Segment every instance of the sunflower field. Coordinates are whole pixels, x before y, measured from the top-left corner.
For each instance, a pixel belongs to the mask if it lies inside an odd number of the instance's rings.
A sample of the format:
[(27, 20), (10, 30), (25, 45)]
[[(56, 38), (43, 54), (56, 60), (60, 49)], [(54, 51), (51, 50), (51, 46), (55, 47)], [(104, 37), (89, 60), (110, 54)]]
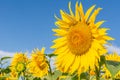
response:
[(96, 5), (94, 5), (87, 9), (85, 13), (81, 2), (80, 3), (76, 2), (75, 6), (75, 10), (74, 13), (71, 7), (71, 2), (68, 3), (69, 13), (64, 12), (66, 11), (60, 10), (60, 18), (55, 15), (56, 20), (55, 25), (58, 26), (54, 29), (51, 30), (55, 33), (56, 38), (57, 39), (53, 40), (53, 44), (51, 47), (54, 51), (50, 54), (45, 53), (45, 46), (41, 49), (34, 49), (30, 55), (29, 57), (27, 53), (18, 52), (12, 57), (7, 56), (0, 58), (0, 80), (120, 80), (120, 57), (116, 52), (109, 54), (106, 45), (110, 45), (109, 41), (115, 39), (108, 35), (107, 34), (106, 30), (109, 30), (109, 28), (105, 28), (100, 26), (105, 22), (104, 20), (96, 22), (96, 18), (98, 14), (102, 9), (103, 8), (96, 8), (95, 9)]

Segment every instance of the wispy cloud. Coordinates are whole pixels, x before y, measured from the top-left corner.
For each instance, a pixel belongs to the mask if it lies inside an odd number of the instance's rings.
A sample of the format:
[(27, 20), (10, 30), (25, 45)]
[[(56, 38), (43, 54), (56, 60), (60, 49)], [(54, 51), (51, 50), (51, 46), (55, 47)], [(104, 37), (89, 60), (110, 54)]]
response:
[(107, 48), (110, 53), (117, 52), (120, 56), (120, 47), (113, 45), (106, 45)]
[(14, 54), (14, 52), (9, 52), (1, 50), (0, 51), (0, 57), (9, 56), (13, 56)]

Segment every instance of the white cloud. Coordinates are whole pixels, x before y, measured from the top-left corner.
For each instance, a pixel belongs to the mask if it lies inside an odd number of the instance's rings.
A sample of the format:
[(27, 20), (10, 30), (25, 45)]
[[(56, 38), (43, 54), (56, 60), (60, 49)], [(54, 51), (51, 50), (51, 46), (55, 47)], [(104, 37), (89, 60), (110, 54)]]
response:
[(9, 56), (13, 56), (14, 54), (14, 52), (9, 52), (1, 50), (0, 51), (0, 57)]
[(110, 53), (117, 52), (120, 56), (120, 47), (113, 45), (106, 45), (107, 48)]

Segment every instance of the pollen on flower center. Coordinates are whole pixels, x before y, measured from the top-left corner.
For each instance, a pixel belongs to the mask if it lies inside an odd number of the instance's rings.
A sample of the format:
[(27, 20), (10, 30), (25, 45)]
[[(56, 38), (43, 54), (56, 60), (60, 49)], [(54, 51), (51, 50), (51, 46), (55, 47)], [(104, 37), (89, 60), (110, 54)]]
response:
[(92, 38), (92, 37), (89, 27), (84, 23), (78, 23), (75, 25), (71, 26), (70, 30), (69, 30), (67, 38), (68, 38), (68, 45), (70, 49), (70, 50), (73, 54), (80, 55), (81, 55), (88, 51), (91, 46)]

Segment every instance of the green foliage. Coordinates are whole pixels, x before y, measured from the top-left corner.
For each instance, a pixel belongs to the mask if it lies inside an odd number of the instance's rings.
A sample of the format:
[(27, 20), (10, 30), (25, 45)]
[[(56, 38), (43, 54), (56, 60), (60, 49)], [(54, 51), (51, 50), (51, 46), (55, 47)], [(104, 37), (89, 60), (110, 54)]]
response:
[(6, 68), (1, 68), (7, 63), (9, 62), (5, 60), (12, 58), (8, 56), (6, 57), (4, 57), (0, 58), (0, 74), (4, 73), (8, 74), (6, 73), (10, 73), (10, 70), (8, 65)]
[(60, 77), (58, 76), (62, 76), (62, 72), (61, 72), (57, 70), (55, 71), (54, 72), (54, 76), (53, 74), (52, 79), (56, 80)]
[(80, 79), (84, 80), (82, 79), (87, 80), (88, 80), (89, 74), (86, 72), (82, 73), (81, 72)]
[(44, 54), (50, 58), (56, 56), (58, 56), (52, 53), (50, 54)]
[(0, 61), (7, 60), (5, 59), (10, 59), (12, 57), (7, 56), (5, 57), (0, 58)]
[(7, 74), (11, 72), (10, 68), (9, 70), (9, 65), (8, 67), (4, 68), (1, 69), (1, 73), (6, 73)]
[(107, 68), (110, 72), (113, 78), (120, 70), (120, 62), (108, 60), (107, 59), (105, 63)]

